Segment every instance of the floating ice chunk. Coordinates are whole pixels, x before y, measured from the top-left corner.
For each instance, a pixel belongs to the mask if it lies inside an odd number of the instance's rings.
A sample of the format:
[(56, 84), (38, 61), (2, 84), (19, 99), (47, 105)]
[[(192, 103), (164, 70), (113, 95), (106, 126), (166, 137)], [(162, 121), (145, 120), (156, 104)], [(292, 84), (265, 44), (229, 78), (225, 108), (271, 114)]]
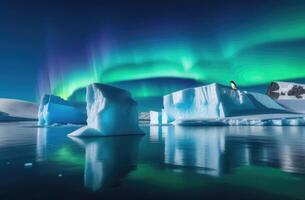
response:
[(88, 86), (87, 89), (86, 99), (87, 103), (87, 126), (81, 128), (68, 135), (71, 136), (80, 136), (84, 137), (91, 136), (101, 136), (116, 135), (137, 134), (141, 133), (141, 132), (138, 126), (138, 117), (137, 104), (132, 98), (130, 94), (126, 91), (122, 89), (103, 84), (94, 83)]
[(71, 123), (76, 124), (85, 124), (86, 122), (86, 116), (85, 112), (82, 107), (82, 105), (63, 100), (62, 98), (52, 95), (44, 95), (42, 99), (41, 99), (38, 116), (39, 121), (38, 122), (39, 125), (65, 124)]
[(31, 168), (33, 164), (31, 163), (25, 163), (24, 166), (26, 168)]

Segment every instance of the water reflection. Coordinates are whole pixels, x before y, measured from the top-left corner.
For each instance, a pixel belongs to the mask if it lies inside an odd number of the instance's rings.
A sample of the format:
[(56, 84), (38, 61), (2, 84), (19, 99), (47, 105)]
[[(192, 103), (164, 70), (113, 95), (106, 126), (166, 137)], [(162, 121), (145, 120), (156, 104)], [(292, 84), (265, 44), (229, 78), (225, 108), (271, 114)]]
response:
[(142, 136), (131, 136), (127, 137), (120, 137), (98, 138), (84, 138), (86, 139), (78, 138), (70, 138), (85, 148), (85, 160), (84, 179), (84, 183), (85, 187), (91, 188), (94, 192), (102, 187), (113, 187), (119, 185), (121, 180), (131, 171), (135, 169), (137, 164), (138, 159), (138, 155), (139, 143)]
[(165, 132), (165, 163), (174, 165), (178, 166), (195, 167), (198, 173), (203, 173), (211, 175), (218, 175), (220, 171), (221, 165), (221, 156), (224, 152), (225, 148), (225, 133), (214, 128), (202, 129), (203, 128), (195, 127), (190, 129), (186, 129), (183, 127), (167, 127), (163, 129)]
[(164, 163), (170, 166), (182, 167), (185, 169), (194, 169), (197, 173), (201, 173), (209, 175), (218, 176), (224, 173), (230, 173), (235, 168), (240, 166), (251, 165), (277, 167), (287, 172), (304, 173), (305, 165), (304, 154), (305, 156), (305, 135), (304, 128), (296, 127), (178, 127), (169, 126), (167, 127), (159, 127), (150, 128), (150, 142), (155, 142), (163, 138), (165, 147), (164, 154)]
[(48, 160), (47, 159), (47, 128), (37, 128), (37, 132), (36, 147), (36, 161), (40, 162)]

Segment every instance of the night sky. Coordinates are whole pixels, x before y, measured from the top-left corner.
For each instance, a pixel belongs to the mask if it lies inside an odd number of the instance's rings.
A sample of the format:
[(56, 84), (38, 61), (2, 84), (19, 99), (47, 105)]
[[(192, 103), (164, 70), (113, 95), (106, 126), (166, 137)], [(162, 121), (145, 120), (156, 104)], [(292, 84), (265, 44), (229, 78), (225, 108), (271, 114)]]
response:
[(274, 80), (290, 80), (303, 81), (305, 77), (305, 1), (283, 1), (279, 0), (249, 1), (165, 1), (92, 1), (88, 0), (80, 1), (29, 1), (1, 0), (0, 5), (0, 97), (17, 98), (35, 101), (44, 93), (52, 93), (67, 99), (79, 89), (93, 82), (99, 82), (118, 85), (130, 90), (135, 97), (149, 97), (160, 96), (177, 89), (194, 85), (216, 82), (226, 84), (232, 79), (240, 86), (259, 86), (267, 84)]

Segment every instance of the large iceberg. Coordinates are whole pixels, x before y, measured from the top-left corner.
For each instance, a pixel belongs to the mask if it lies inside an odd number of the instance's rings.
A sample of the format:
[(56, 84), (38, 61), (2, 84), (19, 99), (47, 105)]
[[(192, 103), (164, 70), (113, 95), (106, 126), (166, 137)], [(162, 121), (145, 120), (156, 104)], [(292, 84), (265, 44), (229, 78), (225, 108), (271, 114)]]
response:
[(168, 116), (174, 118), (175, 120), (203, 118), (210, 119), (221, 118), (245, 115), (263, 114), (280, 113), (289, 113), (288, 111), (273, 100), (269, 96), (258, 93), (236, 90), (232, 90), (231, 88), (218, 84), (214, 84), (193, 88), (191, 88), (175, 92), (168, 95), (164, 96), (164, 110)]
[(132, 98), (129, 92), (122, 89), (107, 85), (95, 83), (88, 86), (86, 95), (87, 107), (87, 126), (81, 128), (70, 134), (70, 136), (99, 136), (116, 135), (137, 134), (141, 133), (138, 124), (138, 115), (137, 104)]
[(44, 95), (41, 100), (38, 113), (38, 124), (41, 125), (63, 124), (69, 124), (67, 123), (76, 124), (85, 124), (86, 122), (86, 114), (83, 105), (66, 101), (63, 99), (57, 96), (51, 95)]
[(237, 125), (258, 126), (275, 125), (279, 126), (288, 125), (305, 125), (304, 114), (298, 113), (279, 104), (267, 95), (239, 90), (232, 90), (231, 88), (215, 83), (209, 85), (177, 91), (168, 95), (164, 96), (164, 112), (170, 119), (174, 120), (173, 124), (186, 125), (192, 126), (197, 125)]

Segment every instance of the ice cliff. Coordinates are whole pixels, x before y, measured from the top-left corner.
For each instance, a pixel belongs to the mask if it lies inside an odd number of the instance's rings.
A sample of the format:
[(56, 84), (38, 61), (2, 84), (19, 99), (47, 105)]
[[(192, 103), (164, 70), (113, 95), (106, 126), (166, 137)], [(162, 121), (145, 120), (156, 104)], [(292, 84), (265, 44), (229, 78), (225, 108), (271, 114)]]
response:
[(209, 119), (213, 119), (231, 117), (235, 116), (280, 113), (289, 113), (288, 111), (273, 100), (268, 96), (263, 94), (238, 90), (232, 90), (231, 88), (215, 83), (213, 84), (207, 85), (199, 87), (186, 89), (172, 93), (168, 95), (164, 96), (164, 110), (169, 117), (177, 120), (202, 118)]
[(138, 126), (138, 117), (137, 104), (132, 98), (129, 92), (122, 89), (107, 85), (103, 84), (94, 83), (87, 87), (86, 96), (86, 100), (87, 104), (86, 108), (87, 112), (87, 126), (83, 127), (80, 129), (70, 134), (70, 136), (97, 136), (116, 135), (137, 134), (141, 132)]
[(86, 122), (86, 114), (82, 107), (82, 105), (75, 103), (70, 102), (63, 99), (57, 96), (51, 95), (44, 95), (41, 99), (41, 100), (38, 113), (38, 124), (41, 125), (63, 124), (69, 124), (67, 123), (78, 124), (85, 124)]

